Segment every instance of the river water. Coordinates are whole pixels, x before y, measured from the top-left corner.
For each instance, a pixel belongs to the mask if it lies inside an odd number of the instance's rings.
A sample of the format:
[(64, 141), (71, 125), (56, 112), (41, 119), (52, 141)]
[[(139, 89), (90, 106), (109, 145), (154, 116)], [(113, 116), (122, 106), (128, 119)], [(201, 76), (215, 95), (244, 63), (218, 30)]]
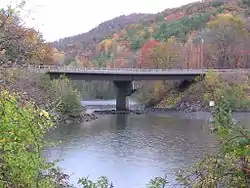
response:
[[(107, 176), (114, 184), (118, 188), (145, 188), (150, 179), (154, 177), (167, 175), (170, 182), (174, 183), (174, 172), (180, 168), (187, 167), (193, 164), (207, 153), (215, 151), (217, 143), (213, 135), (209, 134), (207, 122), (210, 114), (204, 113), (177, 113), (159, 114), (154, 113), (143, 115), (117, 115), (101, 116), (98, 120), (86, 123), (78, 124), (62, 125), (48, 134), (47, 139), (55, 141), (62, 141), (57, 146), (49, 148), (44, 152), (48, 160), (60, 160), (59, 165), (65, 172), (69, 174), (71, 183), (76, 184), (79, 177), (88, 176), (94, 180), (100, 176)], [(236, 117), (246, 122), (250, 120), (249, 115), (244, 114), (240, 114)]]

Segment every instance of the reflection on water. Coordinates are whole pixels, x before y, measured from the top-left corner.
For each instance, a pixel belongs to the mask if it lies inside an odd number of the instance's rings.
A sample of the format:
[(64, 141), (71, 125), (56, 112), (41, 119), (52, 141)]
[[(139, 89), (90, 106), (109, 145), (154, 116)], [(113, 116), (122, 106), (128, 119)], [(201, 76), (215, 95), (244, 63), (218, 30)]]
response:
[[(90, 101), (81, 101), (82, 106), (83, 106), (87, 109), (87, 113), (93, 113), (94, 111), (105, 110), (115, 110), (116, 108), (116, 100), (94, 100)], [(144, 109), (144, 106), (141, 105), (136, 103), (137, 102), (133, 100), (128, 98), (127, 101), (127, 105), (128, 105), (130, 110), (140, 110)]]
[(62, 125), (48, 135), (48, 139), (56, 141), (63, 140), (58, 146), (47, 149), (45, 153), (48, 159), (58, 159), (62, 160), (59, 164), (67, 173), (71, 174), (71, 182), (76, 183), (78, 178), (84, 176), (89, 176), (94, 179), (100, 176), (106, 176), (115, 183), (115, 187), (122, 188), (144, 188), (146, 183), (153, 177), (168, 175), (170, 179), (173, 179), (173, 172), (182, 167), (189, 166), (202, 157), (205, 153), (214, 151), (217, 144), (213, 135), (210, 135), (205, 123), (207, 121), (201, 118), (187, 117), (186, 114), (173, 114), (167, 115), (151, 114), (135, 116), (131, 115), (128, 116), (124, 115), (104, 116), (95, 121), (82, 124)]
[(118, 114), (114, 117), (116, 117), (116, 121), (115, 123), (117, 132), (119, 132), (125, 130), (126, 127), (128, 122), (128, 115)]

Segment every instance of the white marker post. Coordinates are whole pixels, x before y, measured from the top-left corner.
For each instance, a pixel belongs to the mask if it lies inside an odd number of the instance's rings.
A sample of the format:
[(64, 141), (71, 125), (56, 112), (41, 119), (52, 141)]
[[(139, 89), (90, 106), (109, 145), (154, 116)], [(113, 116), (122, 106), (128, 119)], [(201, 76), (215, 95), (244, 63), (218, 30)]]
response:
[(209, 106), (211, 109), (211, 113), (213, 117), (213, 107), (215, 106), (215, 102), (213, 101), (209, 101)]
[(209, 106), (211, 107), (215, 106), (215, 102), (213, 101), (209, 101)]

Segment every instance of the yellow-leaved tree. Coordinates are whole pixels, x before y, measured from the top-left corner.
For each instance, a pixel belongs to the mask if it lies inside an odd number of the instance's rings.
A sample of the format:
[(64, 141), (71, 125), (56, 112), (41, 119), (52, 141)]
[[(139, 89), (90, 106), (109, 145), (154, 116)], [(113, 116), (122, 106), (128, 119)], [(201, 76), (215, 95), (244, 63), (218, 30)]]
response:
[(209, 67), (222, 68), (237, 68), (246, 66), (246, 62), (244, 62), (244, 58), (246, 50), (249, 46), (249, 33), (245, 27), (245, 23), (241, 17), (233, 15), (229, 13), (225, 14), (219, 14), (215, 19), (211, 21), (207, 24), (207, 29), (203, 32), (204, 36), (205, 50), (206, 56), (215, 61), (212, 62), (210, 61), (207, 66)]
[(156, 68), (180, 68), (180, 50), (181, 48), (180, 43), (179, 45), (174, 37), (170, 37), (166, 42), (162, 42), (154, 47), (150, 56), (150, 60), (152, 65)]

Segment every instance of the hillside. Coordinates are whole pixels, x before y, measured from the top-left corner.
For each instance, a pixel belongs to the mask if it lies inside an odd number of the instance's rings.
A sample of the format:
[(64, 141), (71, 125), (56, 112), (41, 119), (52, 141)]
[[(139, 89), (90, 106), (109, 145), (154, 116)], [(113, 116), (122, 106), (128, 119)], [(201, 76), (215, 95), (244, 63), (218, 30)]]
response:
[[(86, 33), (64, 38), (54, 42), (52, 44), (56, 49), (64, 53), (64, 59), (59, 61), (67, 64), (79, 62), (86, 66), (86, 65), (97, 66), (106, 66), (111, 63), (116, 66), (134, 66), (138, 65), (138, 62), (143, 63), (143, 61), (137, 52), (139, 51), (141, 56), (145, 56), (144, 51), (155, 46), (155, 42), (151, 40), (165, 41), (174, 36), (177, 41), (181, 44), (187, 44), (187, 42), (200, 42), (200, 38), (204, 33), (204, 29), (207, 22), (215, 18), (219, 14), (223, 14), (230, 13), (239, 15), (244, 17), (244, 19), (248, 17), (247, 6), (248, 0), (205, 0), (205, 1), (188, 4), (180, 7), (179, 8), (169, 9), (157, 14), (133, 14), (126, 16), (120, 16), (118, 17), (100, 24), (100, 25)], [(185, 59), (188, 55), (188, 46), (182, 50), (186, 50)], [(198, 50), (194, 49), (193, 52)], [(86, 61), (91, 61), (87, 63)]]
[(130, 24), (136, 23), (142, 20), (148, 19), (151, 15), (149, 14), (132, 14), (128, 15), (122, 15), (110, 20), (104, 22), (100, 24), (96, 27), (85, 33), (60, 39), (59, 41), (52, 42), (52, 46), (67, 53), (73, 52), (74, 55), (74, 51), (80, 52), (80, 50), (86, 50), (84, 51), (90, 50), (96, 45), (104, 39), (108, 37), (110, 37), (115, 33), (122, 29), (126, 26)]
[[(204, 0), (204, 1), (192, 3), (173, 9), (167, 9), (160, 13), (149, 15), (129, 15), (130, 19), (126, 16), (119, 17), (101, 24), (87, 33), (62, 39), (52, 44), (63, 54), (53, 62), (72, 66), (97, 67), (127, 67), (150, 68), (250, 68), (249, 64), (250, 24), (249, 14), (250, 0)], [(179, 82), (160, 82), (142, 83), (142, 87), (137, 95), (140, 100), (148, 102), (153, 98), (162, 98), (164, 102), (164, 93), (175, 86)], [(191, 99), (201, 101), (202, 96), (197, 99)], [(182, 96), (186, 100), (188, 97)], [(178, 100), (182, 100), (179, 96)], [(130, 21), (125, 22), (126, 19)]]

